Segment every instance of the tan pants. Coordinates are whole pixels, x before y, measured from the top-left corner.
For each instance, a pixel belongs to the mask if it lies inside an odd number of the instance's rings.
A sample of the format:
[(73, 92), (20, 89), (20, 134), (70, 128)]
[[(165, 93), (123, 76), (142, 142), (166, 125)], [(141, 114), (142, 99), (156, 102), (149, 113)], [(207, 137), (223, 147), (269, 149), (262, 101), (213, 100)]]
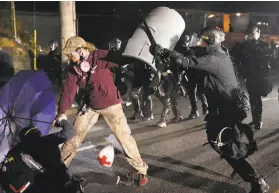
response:
[(124, 113), (121, 104), (117, 104), (101, 110), (93, 110), (90, 108), (83, 114), (79, 111), (74, 122), (74, 127), (76, 130), (76, 136), (69, 140), (63, 145), (61, 150), (62, 158), (67, 166), (69, 166), (72, 160), (76, 154), (78, 148), (84, 139), (86, 135), (89, 130), (97, 121), (100, 114), (102, 115), (109, 126), (122, 146), (127, 156), (127, 159), (130, 165), (136, 169), (140, 173), (146, 175), (148, 166), (141, 158), (135, 139), (131, 135), (131, 131), (129, 127)]

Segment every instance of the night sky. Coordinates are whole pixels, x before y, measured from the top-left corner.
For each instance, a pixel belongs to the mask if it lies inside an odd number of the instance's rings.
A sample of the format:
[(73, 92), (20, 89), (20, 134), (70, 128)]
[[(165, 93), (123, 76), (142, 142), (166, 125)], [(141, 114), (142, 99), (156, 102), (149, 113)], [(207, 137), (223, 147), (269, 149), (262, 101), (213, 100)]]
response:
[[(258, 2), (244, 1), (234, 2), (230, 1), (224, 2), (217, 2), (201, 1), (197, 2), (181, 1), (180, 2), (170, 1), (155, 2), (149, 1), (142, 2), (138, 1), (130, 2), (112, 1), (108, 2), (100, 1), (96, 2), (96, 1), (87, 2), (77, 1), (76, 3), (77, 13), (105, 14), (113, 13), (111, 10), (116, 9), (114, 13), (121, 14), (132, 13), (136, 10), (140, 8), (144, 10), (148, 11), (153, 8), (159, 6), (166, 6), (175, 8), (198, 9), (211, 11), (230, 12), (261, 12), (278, 13), (279, 2), (263, 2), (265, 1)], [(50, 2), (52, 1), (45, 2), (36, 2), (36, 7), (37, 11), (50, 12), (58, 12), (59, 10), (58, 2)], [(19, 1), (15, 3), (17, 10), (28, 11), (33, 11), (33, 5), (34, 1), (30, 1), (26, 2)], [(126, 8), (129, 7), (129, 9)]]
[[(231, 13), (242, 12), (253, 12), (278, 13), (279, 2), (234, 2), (230, 1), (224, 2), (210, 2), (202, 1), (196, 2), (182, 1), (178, 2), (172, 1), (153, 2), (149, 1), (142, 2), (136, 1), (135, 2), (107, 1), (95, 1), (87, 2), (77, 1), (76, 4), (77, 17), (81, 14), (96, 15), (106, 15), (106, 17), (78, 17), (79, 35), (83, 37), (87, 40), (94, 43), (97, 47), (104, 48), (109, 40), (114, 37), (118, 37), (124, 41), (128, 39), (141, 21), (137, 11), (138, 9), (142, 9), (146, 14), (152, 9), (159, 6), (166, 6), (172, 8), (180, 8), (200, 10)], [(54, 12), (59, 13), (59, 2), (55, 2), (51, 1), (45, 2), (40, 1), (35, 3), (37, 12)], [(24, 2), (20, 1), (15, 2), (16, 11), (34, 11), (34, 1), (28, 1)], [(9, 2), (0, 2), (0, 8), (9, 8)], [(122, 15), (123, 17), (118, 18), (114, 15)]]

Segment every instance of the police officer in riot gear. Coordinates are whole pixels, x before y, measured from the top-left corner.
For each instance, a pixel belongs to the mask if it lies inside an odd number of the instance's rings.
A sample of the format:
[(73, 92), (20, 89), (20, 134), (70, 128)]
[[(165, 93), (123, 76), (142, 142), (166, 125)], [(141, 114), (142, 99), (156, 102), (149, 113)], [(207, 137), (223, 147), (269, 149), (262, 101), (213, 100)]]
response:
[(260, 130), (263, 124), (262, 119), (262, 101), (261, 97), (266, 97), (272, 90), (272, 84), (269, 79), (270, 67), (270, 61), (273, 54), (271, 49), (268, 43), (263, 40), (260, 36), (260, 29), (254, 25), (250, 25), (247, 30), (248, 40), (244, 42), (242, 47), (241, 54), (241, 73), (246, 81), (246, 87), (249, 94), (250, 104), (251, 108), (252, 118), (251, 126), (256, 130)]
[(38, 58), (38, 67), (41, 71), (42, 70), (47, 73), (48, 78), (49, 78), (53, 85), (58, 81), (58, 85), (61, 86), (62, 82), (61, 67), (61, 56), (60, 52), (58, 48), (58, 42), (56, 41), (51, 40), (49, 43), (49, 47), (50, 51), (49, 51), (48, 55), (44, 56), (45, 55), (39, 55)]
[[(205, 116), (208, 112), (207, 108), (208, 108), (207, 100), (203, 92), (204, 92), (204, 76), (202, 72), (198, 72), (194, 70), (190, 69), (189, 69), (185, 72), (185, 74), (181, 73), (180, 76), (184, 77), (182, 82), (187, 89), (191, 106), (191, 110), (192, 109), (188, 118), (193, 119), (199, 117), (199, 114), (197, 104), (197, 94), (198, 94), (202, 104), (203, 113)], [(200, 47), (199, 44), (200, 41), (198, 37), (194, 34), (190, 36), (186, 35), (182, 40), (182, 45), (178, 46), (176, 50), (184, 54), (182, 55), (189, 56), (193, 55), (197, 56), (201, 55), (204, 51), (204, 48)]]
[[(150, 51), (155, 55), (159, 54), (170, 58), (172, 64), (186, 69), (191, 68), (196, 70), (206, 72), (206, 77), (205, 94), (207, 98), (209, 111), (206, 128), (207, 135), (209, 143), (232, 167), (236, 173), (240, 175), (245, 181), (250, 183), (252, 187), (251, 193), (264, 193), (268, 191), (269, 187), (264, 180), (250, 164), (245, 158), (250, 155), (256, 150), (256, 144), (251, 135), (249, 138), (253, 143), (246, 144), (245, 155), (241, 151), (243, 142), (234, 137), (233, 133), (236, 134), (236, 128), (244, 128), (242, 133), (247, 131), (250, 127), (241, 123), (245, 116), (239, 112), (244, 109), (243, 105), (239, 105), (240, 100), (242, 104), (243, 97), (239, 94), (240, 90), (231, 60), (229, 54), (222, 49), (221, 44), (224, 38), (224, 33), (218, 29), (213, 27), (207, 27), (202, 30), (200, 34), (201, 38), (206, 44), (206, 51), (203, 55), (198, 57), (194, 56), (185, 57), (184, 55), (177, 52), (164, 49), (158, 45), (151, 47)], [(227, 143), (220, 143), (221, 139), (220, 135), (224, 129), (229, 127), (234, 132), (227, 135)], [(250, 128), (250, 133), (254, 134)], [(235, 141), (237, 141), (237, 146)]]
[[(174, 74), (177, 74), (177, 69), (175, 68), (171, 70), (165, 70), (167, 71), (161, 73), (161, 77), (162, 81), (163, 81), (162, 86), (164, 93), (164, 95), (160, 97), (160, 99), (163, 105), (163, 109), (161, 114), (161, 118), (159, 122), (157, 124), (158, 127), (166, 127), (167, 125), (167, 119), (169, 114), (172, 109), (174, 116), (174, 118), (170, 120), (173, 122), (179, 122), (183, 120), (183, 118), (178, 107), (177, 98), (177, 92), (179, 87), (182, 87), (178, 84), (177, 86), (178, 81)], [(183, 91), (184, 90), (180, 91), (183, 92)]]
[(154, 116), (152, 111), (153, 105), (152, 97), (151, 97), (154, 93), (155, 92), (154, 88), (157, 84), (153, 84), (153, 81), (157, 82), (158, 77), (152, 68), (147, 65), (142, 63), (138, 61), (131, 63), (130, 66), (129, 70), (132, 71), (128, 74), (132, 74), (134, 75), (130, 80), (132, 81), (131, 98), (135, 112), (134, 113), (130, 120), (135, 120), (139, 118), (143, 120), (149, 121), (154, 119)]

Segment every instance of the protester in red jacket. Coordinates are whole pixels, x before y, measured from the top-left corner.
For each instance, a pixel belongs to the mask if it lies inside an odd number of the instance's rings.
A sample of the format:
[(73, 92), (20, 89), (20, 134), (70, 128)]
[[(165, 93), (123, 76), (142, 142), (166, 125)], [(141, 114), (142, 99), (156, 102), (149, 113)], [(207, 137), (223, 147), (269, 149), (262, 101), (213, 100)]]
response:
[(62, 51), (65, 54), (71, 59), (72, 65), (69, 71), (68, 76), (65, 81), (64, 86), (59, 105), (57, 118), (64, 114), (73, 102), (77, 88), (85, 88), (85, 93), (82, 106), (77, 114), (74, 122), (74, 126), (77, 133), (75, 137), (64, 144), (62, 148), (62, 157), (65, 161), (67, 167), (76, 154), (79, 147), (87, 133), (98, 120), (99, 115), (102, 115), (109, 126), (119, 141), (123, 148), (127, 157), (128, 163), (137, 170), (136, 179), (139, 185), (145, 185), (147, 182), (147, 173), (148, 165), (142, 160), (135, 140), (131, 135), (131, 131), (129, 127), (124, 113), (122, 108), (120, 95), (114, 84), (112, 75), (110, 68), (117, 65), (105, 59), (109, 55), (109, 50), (96, 50), (91, 53), (87, 50), (85, 40), (78, 36), (74, 36), (67, 40), (65, 47)]

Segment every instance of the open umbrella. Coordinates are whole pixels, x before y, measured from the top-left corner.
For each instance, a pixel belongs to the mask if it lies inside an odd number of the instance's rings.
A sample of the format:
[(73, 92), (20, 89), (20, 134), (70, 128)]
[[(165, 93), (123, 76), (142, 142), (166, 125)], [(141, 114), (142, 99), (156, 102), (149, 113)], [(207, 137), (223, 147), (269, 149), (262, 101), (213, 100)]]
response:
[(28, 70), (19, 72), (0, 90), (0, 152), (3, 147), (1, 147), (3, 144), (5, 147), (6, 142), (2, 143), (3, 141), (8, 140), (9, 136), (14, 134), (14, 132), (19, 132), (23, 128), (30, 126), (35, 126), (41, 131), (42, 135), (46, 135), (49, 133), (50, 129), (55, 117), (55, 93), (52, 85), (50, 81), (44, 72), (36, 71), (26, 71)]

